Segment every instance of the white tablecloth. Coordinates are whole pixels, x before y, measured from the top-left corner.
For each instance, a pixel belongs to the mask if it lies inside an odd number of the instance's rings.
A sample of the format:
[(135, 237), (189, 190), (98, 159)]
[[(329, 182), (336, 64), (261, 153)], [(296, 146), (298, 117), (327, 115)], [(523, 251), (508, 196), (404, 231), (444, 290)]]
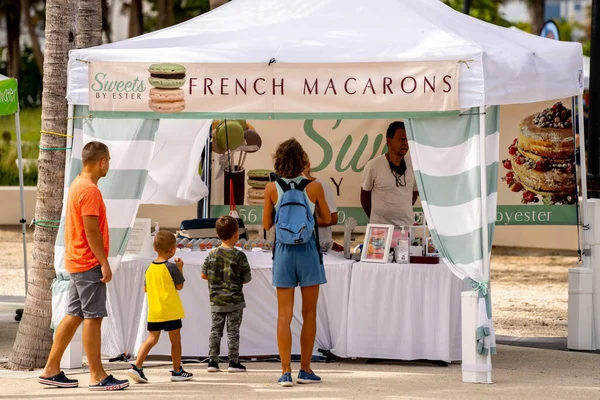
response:
[[(143, 289), (144, 273), (151, 259), (139, 258), (125, 258), (114, 274), (112, 283), (108, 285), (108, 318), (104, 321), (102, 350), (104, 354), (115, 355), (125, 352), (136, 353), (146, 336), (146, 320), (147, 304)], [(277, 311), (276, 289), (271, 285), (272, 271), (271, 253), (247, 253), (252, 270), (252, 281), (243, 287), (247, 306), (241, 327), (240, 356), (278, 355), (276, 335)], [(318, 306), (318, 325), (314, 354), (318, 354), (317, 349), (331, 350), (337, 356), (346, 357), (347, 321), (351, 271), (353, 262), (335, 254), (327, 254), (323, 256), (328, 283), (322, 286)], [(207, 282), (201, 279), (200, 268), (208, 252), (177, 252), (185, 262), (184, 271), (186, 282), (180, 294), (186, 316), (183, 321), (182, 342), (184, 356), (206, 356), (208, 352), (208, 339), (210, 331), (210, 311)], [(301, 306), (300, 289), (297, 289), (292, 329), (293, 337), (292, 354), (300, 354)], [(170, 355), (170, 344), (167, 335), (163, 334), (158, 344), (150, 353), (156, 355)], [(227, 341), (225, 332), (221, 347), (221, 355), (227, 356)]]
[(348, 311), (348, 329), (347, 356), (352, 357), (380, 358), (411, 360), (422, 359), (452, 361), (461, 360), (461, 292), (469, 289), (468, 285), (459, 279), (443, 264), (432, 265), (420, 264), (381, 264), (360, 262), (355, 264), (352, 269), (350, 300)]

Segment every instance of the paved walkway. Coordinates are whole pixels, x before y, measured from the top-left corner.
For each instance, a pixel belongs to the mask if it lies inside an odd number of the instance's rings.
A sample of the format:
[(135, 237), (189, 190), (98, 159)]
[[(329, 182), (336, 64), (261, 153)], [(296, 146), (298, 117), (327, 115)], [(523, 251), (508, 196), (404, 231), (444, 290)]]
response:
[[(199, 398), (240, 399), (322, 398), (335, 399), (514, 399), (569, 399), (574, 398), (593, 399), (600, 398), (600, 358), (595, 354), (546, 350), (500, 345), (498, 349), (498, 355), (493, 358), (493, 379), (495, 383), (491, 385), (464, 384), (461, 380), (461, 371), (459, 363), (444, 367), (401, 362), (393, 362), (370, 365), (361, 360), (327, 364), (322, 363), (314, 364), (314, 368), (323, 378), (323, 383), (315, 385), (298, 385), (290, 389), (280, 388), (275, 382), (279, 374), (278, 365), (274, 363), (248, 363), (248, 372), (243, 374), (230, 374), (226, 373), (210, 374), (205, 371), (205, 365), (189, 365), (185, 368), (196, 374), (193, 382), (175, 383), (169, 381), (169, 367), (164, 363), (154, 363), (145, 370), (151, 384), (132, 384), (130, 389), (120, 392), (103, 394), (116, 399), (195, 399)], [(85, 371), (77, 371), (70, 375), (80, 380), (81, 387), (76, 389), (63, 389), (45, 388), (37, 383), (38, 372), (17, 372), (0, 370), (1, 399), (61, 399), (90, 398), (91, 394), (87, 388), (88, 376)], [(127, 364), (110, 364), (111, 371), (116, 377), (124, 378)], [(94, 396), (104, 396), (94, 392)]]

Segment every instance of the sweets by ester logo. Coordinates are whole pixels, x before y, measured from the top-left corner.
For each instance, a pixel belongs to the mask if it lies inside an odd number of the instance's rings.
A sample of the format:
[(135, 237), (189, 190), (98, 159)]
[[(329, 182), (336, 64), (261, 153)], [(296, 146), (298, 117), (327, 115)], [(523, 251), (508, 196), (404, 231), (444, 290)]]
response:
[(186, 105), (184, 92), (182, 88), (186, 81), (186, 69), (182, 64), (162, 63), (160, 64), (152, 64), (148, 69), (150, 76), (148, 80), (151, 86), (149, 98), (149, 108), (155, 112), (166, 114), (176, 113), (184, 111)]
[(183, 65), (170, 63), (160, 63), (150, 65), (147, 70), (150, 75), (146, 77), (136, 76), (126, 80), (114, 79), (112, 75), (102, 71), (96, 72), (93, 76), (93, 81), (90, 87), (94, 100), (112, 100), (120, 104), (124, 101), (129, 102), (143, 101), (148, 96), (148, 106), (154, 112), (166, 114), (181, 112), (185, 109), (185, 94), (182, 88), (186, 81), (186, 69)]

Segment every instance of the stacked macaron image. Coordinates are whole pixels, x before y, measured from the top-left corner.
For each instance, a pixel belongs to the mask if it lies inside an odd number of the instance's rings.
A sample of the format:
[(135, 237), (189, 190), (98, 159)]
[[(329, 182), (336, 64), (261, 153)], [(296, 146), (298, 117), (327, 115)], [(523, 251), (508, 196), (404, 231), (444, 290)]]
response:
[(266, 185), (269, 183), (269, 178), (271, 171), (264, 169), (256, 169), (248, 171), (248, 184), (247, 201), (248, 205), (264, 205), (264, 193)]
[(182, 112), (185, 108), (185, 97), (184, 92), (181, 88), (185, 83), (186, 70), (183, 65), (168, 63), (151, 64), (148, 70), (150, 74), (148, 81), (153, 88), (150, 89), (149, 98), (150, 96), (149, 105), (150, 109), (155, 112), (164, 114)]

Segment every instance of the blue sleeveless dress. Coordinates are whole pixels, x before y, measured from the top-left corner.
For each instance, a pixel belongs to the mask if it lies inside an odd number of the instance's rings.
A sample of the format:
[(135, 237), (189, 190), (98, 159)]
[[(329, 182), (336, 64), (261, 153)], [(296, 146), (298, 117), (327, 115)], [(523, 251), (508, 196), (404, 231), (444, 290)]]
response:
[[(272, 285), (276, 287), (285, 288), (290, 288), (299, 286), (304, 287), (323, 284), (327, 283), (325, 272), (319, 251), (316, 236), (313, 234), (312, 238), (305, 244), (290, 245), (281, 243), (276, 243), (274, 252)], [(278, 200), (275, 206), (275, 213), (279, 208), (281, 199), (283, 195), (283, 190), (276, 181), (275, 185), (277, 189)], [(306, 178), (300, 177), (291, 179), (281, 178), (287, 183), (293, 182), (297, 183)], [(308, 197), (305, 190), (305, 195), (313, 213), (315, 209), (315, 204)]]

